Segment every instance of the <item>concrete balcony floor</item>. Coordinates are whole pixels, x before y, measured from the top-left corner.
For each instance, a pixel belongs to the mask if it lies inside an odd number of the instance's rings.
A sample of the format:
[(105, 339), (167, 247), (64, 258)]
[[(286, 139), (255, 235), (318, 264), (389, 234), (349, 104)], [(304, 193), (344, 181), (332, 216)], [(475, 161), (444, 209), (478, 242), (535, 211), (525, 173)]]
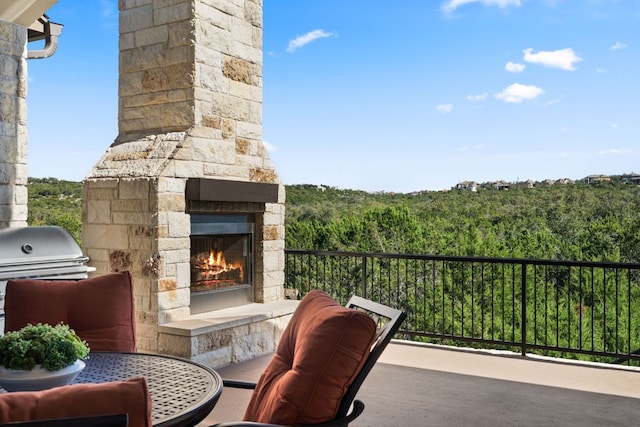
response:
[[(554, 426), (607, 427), (640, 425), (640, 369), (628, 367), (589, 363), (581, 363), (532, 356), (525, 358), (510, 353), (464, 350), (432, 345), (421, 345), (395, 340), (387, 348), (361, 388), (358, 398), (366, 404), (364, 413), (351, 425), (376, 427), (391, 426)], [(226, 389), (215, 409), (199, 426), (205, 426), (217, 422), (241, 419), (251, 391)], [(226, 367), (218, 370), (223, 377), (250, 380), (256, 380), (272, 356), (268, 355), (239, 364)]]

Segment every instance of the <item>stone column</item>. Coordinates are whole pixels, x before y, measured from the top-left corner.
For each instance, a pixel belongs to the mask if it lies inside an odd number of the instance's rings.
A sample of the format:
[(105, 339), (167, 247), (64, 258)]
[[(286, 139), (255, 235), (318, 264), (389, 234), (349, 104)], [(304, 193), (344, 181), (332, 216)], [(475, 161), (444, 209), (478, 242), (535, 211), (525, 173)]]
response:
[(157, 352), (158, 325), (190, 319), (190, 216), (185, 207), (185, 183), (192, 178), (279, 184), (277, 203), (266, 203), (263, 212), (256, 212), (255, 302), (265, 303), (283, 300), (284, 264), (284, 190), (262, 142), (262, 0), (120, 0), (118, 137), (84, 180), (82, 245), (98, 275), (124, 269), (132, 271), (135, 284), (139, 349)]
[(27, 204), (28, 200), (27, 187), (27, 131), (26, 127), (27, 109), (26, 103), (27, 81), (27, 66), (26, 61), (27, 43), (27, 29), (23, 26), (0, 20), (0, 228), (27, 226)]

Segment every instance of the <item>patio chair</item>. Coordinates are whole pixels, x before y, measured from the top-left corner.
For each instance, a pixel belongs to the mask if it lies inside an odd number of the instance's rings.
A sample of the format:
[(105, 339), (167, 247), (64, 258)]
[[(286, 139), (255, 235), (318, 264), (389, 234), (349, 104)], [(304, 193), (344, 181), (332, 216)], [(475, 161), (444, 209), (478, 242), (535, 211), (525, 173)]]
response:
[(7, 281), (5, 293), (5, 332), (16, 331), (29, 324), (45, 323), (55, 325), (61, 322), (69, 325), (81, 339), (85, 340), (92, 351), (118, 351), (131, 352), (136, 351), (136, 328), (132, 278), (128, 270), (79, 280), (16, 279)]
[(216, 427), (260, 426), (264, 427), (310, 425), (318, 427), (346, 427), (364, 411), (364, 402), (355, 398), (360, 387), (385, 348), (399, 328), (406, 316), (402, 311), (353, 295), (346, 306), (342, 307), (325, 292), (314, 290), (307, 294), (301, 301), (284, 332), (274, 356), (257, 383), (225, 379), (223, 387), (254, 389), (242, 421), (219, 423)]
[(142, 377), (135, 377), (127, 380), (101, 383), (91, 383), (73, 384), (37, 391), (24, 391), (0, 393), (0, 425), (26, 425), (61, 426), (65, 425), (76, 426), (111, 426), (152, 427), (152, 402), (146, 380)]

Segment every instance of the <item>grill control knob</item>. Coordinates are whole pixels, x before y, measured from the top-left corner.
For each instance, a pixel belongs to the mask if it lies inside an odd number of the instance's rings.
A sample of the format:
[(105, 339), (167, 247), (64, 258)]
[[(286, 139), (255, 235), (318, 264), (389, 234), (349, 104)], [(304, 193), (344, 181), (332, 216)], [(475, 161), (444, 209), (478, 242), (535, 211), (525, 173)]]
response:
[(26, 243), (22, 245), (22, 250), (24, 253), (29, 254), (33, 251), (33, 248), (31, 244)]

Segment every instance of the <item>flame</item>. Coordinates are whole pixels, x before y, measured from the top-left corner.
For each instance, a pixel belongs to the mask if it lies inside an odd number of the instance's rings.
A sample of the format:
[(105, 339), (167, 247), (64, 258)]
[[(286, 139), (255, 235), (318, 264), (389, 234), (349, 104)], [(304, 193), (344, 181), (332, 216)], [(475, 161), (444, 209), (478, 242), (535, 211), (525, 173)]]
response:
[(231, 271), (240, 267), (231, 263), (227, 263), (224, 256), (222, 251), (218, 251), (211, 249), (208, 258), (202, 260), (202, 267), (206, 270), (208, 270), (208, 276), (216, 276), (224, 272)]
[[(240, 264), (232, 262), (227, 262), (224, 256), (224, 252), (210, 248), (208, 256), (206, 252), (201, 254), (195, 261), (194, 267), (196, 268), (198, 272), (195, 281), (197, 283), (204, 281), (212, 281), (243, 280), (244, 275)], [(227, 276), (227, 274), (231, 274), (233, 276)]]
[(211, 249), (207, 263), (210, 266), (218, 267), (219, 270), (225, 271), (227, 268), (226, 262), (223, 255), (221, 251), (217, 252)]

